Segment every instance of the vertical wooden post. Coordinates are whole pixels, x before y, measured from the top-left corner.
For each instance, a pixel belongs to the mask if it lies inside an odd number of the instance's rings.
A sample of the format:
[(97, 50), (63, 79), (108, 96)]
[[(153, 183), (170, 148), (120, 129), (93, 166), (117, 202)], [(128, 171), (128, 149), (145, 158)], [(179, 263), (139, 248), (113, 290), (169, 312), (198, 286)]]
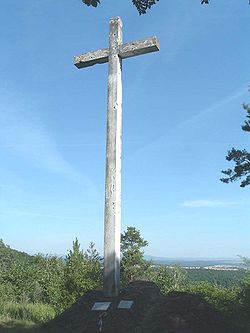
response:
[(74, 58), (74, 63), (77, 68), (83, 68), (98, 64), (109, 62), (108, 89), (107, 131), (106, 146), (106, 174), (105, 197), (104, 238), (104, 294), (107, 296), (118, 296), (120, 287), (120, 256), (121, 192), (121, 154), (122, 132), (122, 59), (128, 58), (152, 52), (159, 51), (159, 42), (157, 38), (153, 37), (124, 44), (122, 44), (122, 20), (118, 17), (110, 19), (109, 44), (109, 48), (99, 50), (85, 53)]
[(121, 77), (122, 71), (122, 60), (119, 56), (119, 48), (122, 43), (122, 22), (120, 18), (110, 18), (109, 45), (109, 63), (108, 86), (108, 98), (107, 121), (106, 156), (106, 174), (105, 197), (104, 239), (104, 294), (107, 296), (117, 296), (120, 288), (120, 259), (121, 201), (121, 153), (122, 131), (122, 81)]

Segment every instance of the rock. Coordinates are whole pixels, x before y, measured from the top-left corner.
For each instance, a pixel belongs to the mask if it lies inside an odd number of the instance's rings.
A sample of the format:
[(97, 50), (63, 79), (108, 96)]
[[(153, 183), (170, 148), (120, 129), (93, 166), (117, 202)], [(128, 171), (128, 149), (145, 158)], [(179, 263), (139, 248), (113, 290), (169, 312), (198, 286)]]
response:
[[(42, 332), (49, 333), (122, 333), (238, 333), (238, 331), (223, 318), (221, 314), (208, 304), (198, 295), (189, 293), (177, 292), (172, 293), (167, 296), (162, 296), (158, 288), (154, 283), (142, 281), (138, 281), (130, 284), (126, 289), (122, 290), (118, 297), (105, 297), (101, 291), (92, 291), (88, 293), (63, 313), (50, 322), (44, 325)], [(95, 311), (91, 310), (95, 302), (112, 302), (106, 311)], [(132, 300), (133, 304), (131, 308), (127, 309), (119, 309), (118, 305), (121, 300)]]
[(161, 298), (155, 306), (149, 319), (148, 317), (143, 324), (143, 333), (159, 333), (157, 332), (166, 333), (237, 333), (238, 331), (222, 317), (223, 316), (197, 294), (179, 292), (175, 292)]

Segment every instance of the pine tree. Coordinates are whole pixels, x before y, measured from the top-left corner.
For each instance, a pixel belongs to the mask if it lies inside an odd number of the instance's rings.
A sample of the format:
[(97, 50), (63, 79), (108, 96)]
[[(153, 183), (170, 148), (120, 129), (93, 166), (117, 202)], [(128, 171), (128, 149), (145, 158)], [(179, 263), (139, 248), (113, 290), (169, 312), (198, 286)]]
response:
[(100, 257), (97, 251), (95, 250), (94, 243), (91, 243), (89, 248), (85, 253), (80, 248), (80, 244), (77, 238), (73, 243), (73, 248), (69, 252), (66, 258), (65, 270), (64, 274), (65, 286), (65, 305), (68, 306), (75, 302), (79, 297), (84, 295), (87, 291), (101, 287), (102, 276), (101, 267)]
[[(233, 147), (229, 152), (228, 150), (228, 155), (226, 156), (226, 160), (235, 162), (235, 165), (233, 169), (230, 168), (226, 170), (222, 170), (222, 173), (228, 177), (222, 178), (220, 180), (225, 183), (235, 182), (234, 181), (242, 179), (240, 186), (243, 187), (248, 186), (250, 183), (250, 154), (247, 150), (243, 149), (244, 150), (236, 149)], [(243, 104), (243, 108), (247, 113), (247, 119), (242, 127), (242, 130), (249, 132), (250, 132), (250, 108), (249, 104)]]
[(143, 258), (144, 251), (141, 249), (148, 245), (148, 242), (141, 237), (140, 231), (133, 227), (128, 227), (126, 232), (121, 235), (121, 251), (122, 255), (121, 266), (121, 275), (123, 284), (126, 284), (134, 280), (141, 279), (146, 279), (150, 271), (151, 264)]

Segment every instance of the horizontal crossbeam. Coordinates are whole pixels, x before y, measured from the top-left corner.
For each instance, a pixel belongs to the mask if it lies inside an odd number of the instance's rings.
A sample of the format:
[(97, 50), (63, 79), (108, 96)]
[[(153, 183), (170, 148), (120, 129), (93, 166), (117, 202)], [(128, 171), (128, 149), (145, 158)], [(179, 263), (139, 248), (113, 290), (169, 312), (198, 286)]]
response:
[[(159, 40), (155, 37), (151, 37), (146, 39), (127, 43), (121, 45), (119, 51), (119, 56), (124, 59), (160, 50)], [(85, 53), (81, 55), (74, 57), (74, 64), (78, 69), (83, 68), (95, 65), (96, 64), (100, 64), (108, 62), (109, 54), (109, 49), (107, 48), (91, 52)]]
[(81, 55), (77, 56), (74, 57), (74, 64), (78, 69), (83, 68), (95, 65), (96, 64), (100, 64), (108, 62), (109, 53), (109, 49), (102, 49), (97, 51), (85, 53)]
[(119, 52), (120, 58), (124, 59), (144, 54), (152, 52), (159, 51), (160, 47), (158, 39), (156, 37), (153, 37), (133, 42), (126, 43), (122, 45), (121, 46)]

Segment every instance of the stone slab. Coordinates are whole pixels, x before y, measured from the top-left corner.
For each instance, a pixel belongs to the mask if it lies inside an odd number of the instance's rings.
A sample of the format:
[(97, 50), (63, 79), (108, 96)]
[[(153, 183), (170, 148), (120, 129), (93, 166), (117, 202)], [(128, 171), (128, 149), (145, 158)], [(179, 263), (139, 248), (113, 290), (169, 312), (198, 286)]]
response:
[(109, 307), (111, 303), (112, 302), (98, 302), (94, 303), (94, 304), (91, 310), (94, 311), (106, 311)]
[(134, 302), (130, 300), (121, 300), (118, 305), (118, 309), (130, 309), (132, 306)]

